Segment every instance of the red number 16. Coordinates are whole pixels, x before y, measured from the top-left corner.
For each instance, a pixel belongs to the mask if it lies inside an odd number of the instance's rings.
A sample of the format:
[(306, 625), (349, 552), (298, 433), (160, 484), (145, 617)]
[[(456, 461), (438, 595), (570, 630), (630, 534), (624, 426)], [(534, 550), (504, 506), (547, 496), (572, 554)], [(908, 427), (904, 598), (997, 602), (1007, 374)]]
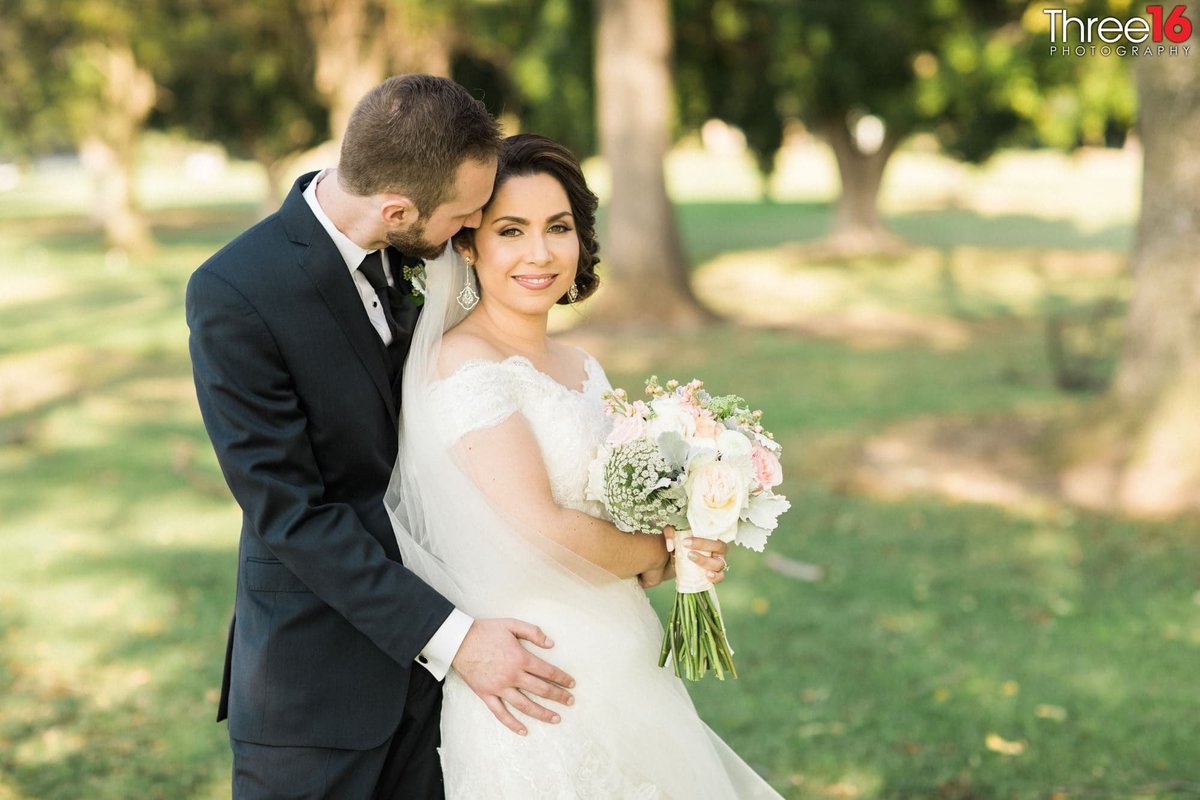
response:
[(1188, 40), (1192, 32), (1192, 23), (1184, 14), (1186, 6), (1182, 5), (1176, 6), (1172, 9), (1164, 22), (1163, 15), (1163, 5), (1149, 5), (1146, 9), (1152, 19), (1152, 39), (1156, 42), (1161, 42), (1164, 36), (1173, 43), (1180, 43)]

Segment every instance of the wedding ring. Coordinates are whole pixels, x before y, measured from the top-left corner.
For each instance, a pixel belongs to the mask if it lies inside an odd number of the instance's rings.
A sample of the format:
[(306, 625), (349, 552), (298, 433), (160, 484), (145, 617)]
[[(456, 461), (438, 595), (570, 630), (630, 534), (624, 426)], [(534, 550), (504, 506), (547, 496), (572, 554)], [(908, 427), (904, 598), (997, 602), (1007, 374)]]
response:
[(717, 556), (722, 562), (722, 571), (726, 574), (729, 570), (729, 565), (724, 556)]

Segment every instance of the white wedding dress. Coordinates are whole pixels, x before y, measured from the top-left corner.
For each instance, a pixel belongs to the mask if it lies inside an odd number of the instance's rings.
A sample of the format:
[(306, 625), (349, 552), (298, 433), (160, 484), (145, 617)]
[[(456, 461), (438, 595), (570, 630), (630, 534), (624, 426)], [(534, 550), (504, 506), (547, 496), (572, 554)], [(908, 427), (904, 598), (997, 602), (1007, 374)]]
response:
[(445, 681), (441, 754), (447, 799), (508, 798), (515, 800), (586, 798), (631, 798), (687, 800), (780, 797), (701, 722), (681, 681), (657, 663), (663, 628), (636, 580), (616, 578), (557, 545), (514, 513), (491, 506), (473, 480), (470, 457), (460, 445), (464, 436), (492, 428), (519, 414), (536, 440), (537, 453), (513, 453), (513, 458), (541, 457), (557, 505), (602, 517), (603, 507), (584, 498), (589, 465), (611, 424), (602, 409), (601, 393), (611, 388), (599, 363), (586, 355), (586, 380), (579, 392), (562, 385), (519, 356), (500, 361), (468, 360), (444, 378), (435, 371), (441, 333), (461, 316), (446, 299), (463, 271), (455, 263), (441, 275), (438, 263), (429, 266), (429, 295), (406, 370), (400, 455), (388, 498), (405, 564), (476, 618), (514, 617), (538, 625), (556, 644), (551, 650), (530, 649), (575, 677), (574, 704), (568, 708), (543, 701), (562, 715), (557, 726), (528, 720), (528, 736), (518, 736), (500, 723), (453, 669)]

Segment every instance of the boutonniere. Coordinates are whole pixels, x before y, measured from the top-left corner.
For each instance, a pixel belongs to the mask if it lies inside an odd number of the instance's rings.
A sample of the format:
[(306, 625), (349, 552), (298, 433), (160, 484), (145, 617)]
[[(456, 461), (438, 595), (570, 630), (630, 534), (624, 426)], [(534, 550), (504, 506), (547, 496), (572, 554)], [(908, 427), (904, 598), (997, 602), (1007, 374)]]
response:
[(411, 296), (415, 305), (419, 306), (423, 305), (426, 291), (427, 282), (425, 265), (424, 261), (417, 261), (412, 264), (406, 264), (402, 266), (402, 278), (411, 285)]

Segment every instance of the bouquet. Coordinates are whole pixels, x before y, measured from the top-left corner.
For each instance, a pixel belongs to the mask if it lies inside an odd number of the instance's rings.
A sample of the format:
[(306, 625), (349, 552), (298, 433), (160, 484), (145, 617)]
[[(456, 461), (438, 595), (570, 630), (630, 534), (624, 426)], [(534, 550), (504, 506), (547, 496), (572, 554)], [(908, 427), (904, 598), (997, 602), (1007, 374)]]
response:
[[(762, 411), (752, 411), (744, 399), (735, 395), (711, 396), (697, 379), (683, 385), (673, 379), (662, 386), (655, 375), (646, 381), (646, 399), (632, 400), (622, 388), (604, 394), (605, 411), (616, 419), (613, 430), (590, 467), (588, 498), (603, 503), (615, 525), (624, 532), (660, 533), (665, 526), (691, 531), (694, 536), (735, 543), (761, 553), (781, 514), (791, 506), (785, 497), (772, 490), (782, 482), (781, 447), (761, 424)], [(666, 627), (658, 666), (662, 667), (671, 655), (677, 675), (698, 681), (710, 668), (722, 680), (726, 672), (737, 676), (714, 588), (703, 568), (686, 558), (680, 560), (676, 550), (676, 596)]]

